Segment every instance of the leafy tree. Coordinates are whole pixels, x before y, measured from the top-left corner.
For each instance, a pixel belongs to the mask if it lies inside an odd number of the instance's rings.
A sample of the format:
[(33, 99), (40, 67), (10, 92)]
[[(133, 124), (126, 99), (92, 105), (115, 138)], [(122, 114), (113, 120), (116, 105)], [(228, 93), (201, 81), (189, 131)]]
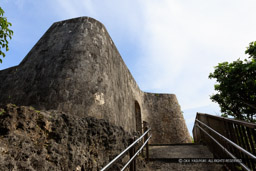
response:
[[(13, 33), (13, 31), (9, 29), (9, 26), (13, 25), (12, 24), (8, 22), (6, 17), (2, 16), (4, 15), (4, 11), (0, 6), (0, 56), (1, 56), (5, 57), (5, 53), (1, 50), (4, 49), (7, 51), (9, 50), (8, 43), (9, 43), (7, 39), (9, 37), (11, 40)], [(2, 59), (0, 57), (0, 63), (2, 63)]]
[(222, 116), (232, 116), (238, 119), (244, 120), (252, 122), (256, 122), (256, 41), (250, 43), (245, 52), (247, 54), (249, 54), (249, 59), (246, 59), (243, 61), (239, 59), (230, 63), (226, 62), (220, 63), (215, 68), (214, 72), (209, 74), (209, 78), (211, 79), (215, 78), (217, 82), (214, 87), (217, 93), (211, 96), (211, 100), (218, 103), (221, 109), (221, 112), (223, 112)]

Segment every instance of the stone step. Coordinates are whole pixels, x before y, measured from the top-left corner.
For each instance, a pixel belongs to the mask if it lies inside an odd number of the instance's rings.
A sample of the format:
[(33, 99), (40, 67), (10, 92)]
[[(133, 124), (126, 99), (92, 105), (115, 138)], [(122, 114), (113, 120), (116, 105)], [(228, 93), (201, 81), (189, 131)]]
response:
[(162, 146), (162, 145), (153, 146), (149, 146), (149, 157), (153, 159), (154, 158), (213, 158), (213, 155), (206, 146), (199, 144), (188, 144), (190, 145), (182, 144), (177, 144), (173, 145), (166, 145)]
[(139, 171), (227, 171), (227, 170), (222, 164), (210, 163), (204, 163), (190, 164), (172, 163), (165, 162), (161, 161), (149, 161), (146, 166), (146, 167), (142, 169), (143, 168), (136, 169)]
[[(142, 169), (137, 169), (140, 171), (168, 171), (172, 170), (183, 171), (196, 171), (201, 170), (205, 171), (226, 170), (226, 169), (223, 164), (205, 162), (200, 162), (199, 158), (200, 159), (212, 159), (213, 155), (206, 146), (199, 144), (169, 144), (171, 145), (165, 144), (167, 145), (159, 145), (149, 146), (149, 155), (150, 159), (148, 163), (147, 164), (146, 168)], [(194, 160), (193, 162), (187, 161), (189, 160)], [(198, 161), (198, 163), (196, 162), (194, 161)]]

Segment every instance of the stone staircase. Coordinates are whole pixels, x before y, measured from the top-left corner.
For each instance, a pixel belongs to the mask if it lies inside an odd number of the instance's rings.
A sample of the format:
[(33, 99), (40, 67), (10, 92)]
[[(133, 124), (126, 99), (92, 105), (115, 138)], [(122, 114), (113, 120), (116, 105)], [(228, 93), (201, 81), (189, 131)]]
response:
[(223, 164), (213, 163), (207, 162), (212, 159), (213, 159), (213, 155), (208, 149), (206, 146), (198, 144), (175, 144), (171, 145), (159, 145), (149, 146), (149, 161), (147, 164), (147, 168), (142, 169), (138, 169), (138, 170), (143, 171), (172, 171), (170, 170), (179, 171), (187, 171), (185, 170), (194, 171), (198, 171), (202, 170), (205, 171), (226, 170), (226, 169)]

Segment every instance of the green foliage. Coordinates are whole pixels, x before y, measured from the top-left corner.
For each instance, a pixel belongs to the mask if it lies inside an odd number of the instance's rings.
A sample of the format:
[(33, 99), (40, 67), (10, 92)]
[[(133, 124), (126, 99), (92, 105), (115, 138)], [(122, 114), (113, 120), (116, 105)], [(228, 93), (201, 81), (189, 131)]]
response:
[(249, 47), (247, 47), (247, 51), (246, 49), (245, 53), (250, 55), (250, 58), (254, 58), (252, 59), (256, 60), (256, 40), (255, 42), (251, 42), (249, 45)]
[(225, 113), (221, 114), (222, 117), (227, 117), (229, 116)]
[(195, 143), (193, 137), (191, 135), (191, 139), (192, 143)]
[(35, 110), (36, 113), (40, 113), (40, 111), (39, 110)]
[(29, 109), (34, 110), (35, 110), (35, 108), (31, 106), (29, 106)]
[(242, 166), (237, 166), (239, 165), (235, 166), (237, 170), (241, 170), (242, 171), (242, 169), (243, 171)]
[[(5, 53), (1, 50), (4, 49), (7, 51), (9, 50), (8, 43), (9, 43), (7, 39), (8, 38), (12, 39), (13, 31), (8, 28), (12, 25), (12, 24), (8, 22), (6, 17), (2, 16), (4, 15), (4, 11), (0, 6), (0, 56), (1, 56), (5, 57)], [(2, 59), (0, 57), (0, 63), (2, 63)]]
[(6, 111), (4, 109), (0, 109), (0, 115), (4, 114)]
[(211, 96), (211, 100), (218, 103), (221, 109), (221, 112), (223, 112), (222, 116), (232, 116), (238, 119), (244, 120), (252, 122), (255, 122), (256, 112), (256, 52), (256, 42), (251, 42), (245, 53), (250, 55), (249, 59), (246, 59), (243, 61), (239, 59), (230, 63), (226, 62), (220, 63), (215, 68), (214, 72), (210, 74), (208, 78), (213, 79), (213, 78), (217, 80), (217, 84), (214, 85), (214, 89), (218, 92)]

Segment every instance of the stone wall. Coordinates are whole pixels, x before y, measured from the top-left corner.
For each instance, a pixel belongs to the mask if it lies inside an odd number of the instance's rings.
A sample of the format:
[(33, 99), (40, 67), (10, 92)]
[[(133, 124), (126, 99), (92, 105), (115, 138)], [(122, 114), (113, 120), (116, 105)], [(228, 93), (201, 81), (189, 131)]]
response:
[(6, 82), (1, 86), (0, 93), (4, 95), (0, 97), (0, 101), (3, 105), (9, 102), (20, 105), (30, 105), (41, 110), (55, 109), (75, 115), (86, 116), (92, 116), (98, 118), (104, 118), (115, 124), (123, 127), (129, 131), (134, 131), (135, 126), (134, 113), (134, 104), (135, 98), (140, 101), (141, 92), (122, 59), (114, 44), (103, 25), (94, 19), (85, 17), (54, 23), (50, 28), (28, 54), (18, 67), (14, 68), (10, 75), (6, 76), (7, 71), (0, 73), (1, 82)]
[(181, 111), (180, 106), (175, 95), (173, 94), (161, 94), (145, 93), (144, 99), (144, 103), (147, 107), (148, 111), (150, 111), (146, 117), (145, 120), (147, 120), (149, 124), (152, 128), (152, 138), (150, 142), (150, 143), (157, 144), (165, 144), (186, 143), (190, 143), (191, 139), (184, 119), (183, 115)]
[[(143, 120), (148, 121), (154, 132), (162, 132), (162, 136), (167, 138), (158, 142), (185, 142), (182, 137), (187, 136), (186, 127), (180, 109), (172, 108), (178, 105), (177, 99), (170, 95), (159, 96), (152, 94), (142, 92), (139, 88), (120, 55), (108, 33), (104, 26), (100, 22), (88, 17), (82, 17), (54, 23), (18, 66), (0, 71), (0, 81), (5, 84), (0, 84), (0, 105), (11, 103), (19, 105), (32, 106), (40, 110), (48, 110), (52, 109), (64, 112), (81, 117), (88, 116), (92, 116), (98, 119), (104, 119), (118, 126), (123, 127), (127, 132), (139, 131), (137, 129)], [(151, 141), (157, 143), (158, 138), (156, 137)], [(159, 135), (154, 133), (154, 137)]]

